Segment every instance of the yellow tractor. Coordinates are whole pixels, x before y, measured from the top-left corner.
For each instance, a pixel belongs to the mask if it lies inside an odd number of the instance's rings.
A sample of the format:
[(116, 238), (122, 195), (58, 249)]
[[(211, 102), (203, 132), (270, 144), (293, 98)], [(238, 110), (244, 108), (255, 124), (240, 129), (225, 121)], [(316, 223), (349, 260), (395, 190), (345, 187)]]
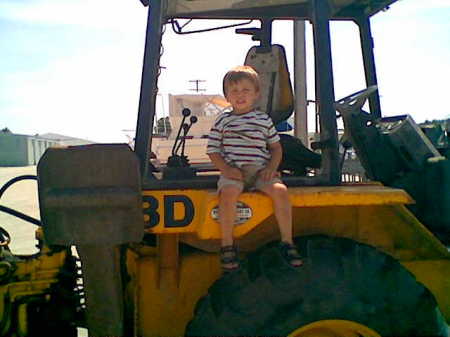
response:
[[(88, 328), (89, 336), (385, 336), (447, 336), (450, 319), (450, 254), (443, 239), (448, 227), (445, 187), (440, 186), (441, 197), (423, 197), (415, 182), (421, 177), (435, 187), (441, 185), (439, 177), (446, 177), (448, 159), (409, 116), (383, 119), (378, 95), (370, 23), (371, 17), (393, 4), (395, 0), (280, 0), (266, 1), (222, 0), (141, 0), (149, 9), (138, 119), (134, 150), (124, 144), (101, 144), (48, 149), (38, 164), (38, 184), (41, 222), (0, 205), (1, 210), (41, 225), (37, 233), (39, 252), (30, 256), (16, 256), (8, 250), (9, 235), (4, 230), (0, 269), (0, 336), (76, 336), (78, 327)], [(254, 67), (261, 75), (263, 96), (258, 106), (278, 124), (290, 117), (294, 109), (294, 98), (284, 48), (271, 42), (273, 20), (307, 20), (313, 25), (316, 95), (320, 125), (320, 138), (312, 146), (316, 151), (309, 150), (295, 137), (283, 136), (282, 180), (288, 185), (293, 209), (295, 242), (304, 257), (304, 266), (292, 269), (282, 258), (276, 244), (279, 237), (270, 199), (258, 192), (244, 193), (240, 196), (234, 233), (240, 249), (242, 267), (236, 272), (222, 274), (219, 261), (220, 229), (217, 219), (217, 172), (212, 166), (192, 164), (184, 152), (188, 133), (195, 120), (188, 109), (181, 112), (183, 117), (171, 156), (160, 172), (154, 172), (150, 160), (162, 32), (167, 23), (182, 32), (181, 19), (251, 19), (260, 22), (257, 28), (237, 28), (238, 33), (250, 34), (257, 45), (251, 47), (243, 62)], [(330, 20), (352, 20), (359, 28), (367, 89), (335, 101), (330, 40)], [(351, 143), (368, 175), (369, 182), (341, 183), (342, 150)], [(338, 140), (337, 118), (342, 118), (345, 126), (345, 143)], [(20, 177), (1, 188), (0, 195), (14, 182), (33, 177)], [(367, 99), (370, 112), (361, 110)]]

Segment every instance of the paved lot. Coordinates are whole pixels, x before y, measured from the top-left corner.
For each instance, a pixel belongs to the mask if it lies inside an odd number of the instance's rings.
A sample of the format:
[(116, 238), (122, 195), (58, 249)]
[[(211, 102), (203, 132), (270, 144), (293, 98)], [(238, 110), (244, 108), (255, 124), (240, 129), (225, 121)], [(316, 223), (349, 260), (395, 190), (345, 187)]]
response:
[[(25, 180), (16, 183), (9, 188), (4, 194), (0, 200), (0, 205), (9, 207), (38, 219), (40, 218), (38, 205), (37, 182), (34, 180)], [(11, 242), (10, 247), (15, 254), (29, 254), (37, 252), (34, 238), (36, 226), (3, 212), (0, 212), (0, 226), (7, 230), (11, 236)], [(36, 166), (29, 166), (27, 167), (0, 167), (0, 186), (2, 186), (8, 181), (16, 176), (25, 175), (36, 175)]]

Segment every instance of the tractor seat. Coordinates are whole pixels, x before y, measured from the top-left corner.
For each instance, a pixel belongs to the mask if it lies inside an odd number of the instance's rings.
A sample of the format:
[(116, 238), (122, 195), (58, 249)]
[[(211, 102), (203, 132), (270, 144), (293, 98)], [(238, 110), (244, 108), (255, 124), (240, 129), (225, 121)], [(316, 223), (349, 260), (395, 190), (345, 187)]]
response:
[(292, 87), (290, 79), (284, 47), (280, 45), (271, 45), (270, 50), (262, 52), (261, 47), (253, 46), (247, 53), (244, 64), (250, 66), (256, 70), (260, 78), (260, 98), (256, 105), (258, 109), (269, 114), (273, 121), (274, 125), (287, 120), (292, 115), (294, 108), (294, 100)]
[[(294, 97), (284, 47), (280, 45), (271, 45), (269, 50), (256, 46), (252, 47), (246, 55), (245, 64), (252, 67), (258, 72), (260, 79), (260, 98), (256, 105), (258, 109), (269, 114), (278, 131), (285, 124), (289, 125), (286, 120), (292, 115), (294, 108)], [(283, 171), (289, 171), (294, 175), (306, 176), (308, 168), (320, 168), (321, 162), (321, 156), (305, 147), (300, 140), (287, 134), (280, 134), (280, 140), (283, 150), (283, 157), (279, 169)]]

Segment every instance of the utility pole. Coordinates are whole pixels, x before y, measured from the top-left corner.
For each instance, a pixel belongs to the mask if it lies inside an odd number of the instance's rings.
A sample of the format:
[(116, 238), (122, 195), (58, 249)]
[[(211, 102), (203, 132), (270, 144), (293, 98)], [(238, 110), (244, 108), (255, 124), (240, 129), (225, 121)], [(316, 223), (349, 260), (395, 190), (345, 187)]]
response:
[(199, 83), (202, 82), (206, 82), (206, 80), (203, 80), (197, 79), (195, 80), (189, 80), (189, 82), (194, 82), (196, 84), (195, 88), (189, 89), (189, 90), (198, 92), (202, 91), (206, 91), (206, 89), (200, 88), (199, 87)]
[(306, 66), (306, 54), (305, 31), (305, 20), (294, 20), (294, 70), (295, 74), (294, 78), (295, 98), (295, 128), (294, 130), (295, 136), (299, 138), (307, 148), (309, 145), (308, 136), (307, 113), (307, 90), (306, 81), (307, 77)]

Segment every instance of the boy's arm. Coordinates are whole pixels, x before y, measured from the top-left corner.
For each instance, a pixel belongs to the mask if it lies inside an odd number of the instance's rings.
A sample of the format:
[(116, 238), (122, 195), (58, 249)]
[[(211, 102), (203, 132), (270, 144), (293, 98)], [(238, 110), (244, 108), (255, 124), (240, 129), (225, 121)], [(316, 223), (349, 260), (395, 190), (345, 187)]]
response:
[(267, 166), (275, 171), (277, 171), (282, 159), (282, 147), (280, 142), (276, 142), (274, 143), (270, 143), (268, 147), (271, 154), (271, 158)]
[(230, 179), (238, 180), (242, 180), (243, 178), (241, 171), (237, 168), (229, 166), (223, 158), (221, 154), (216, 152), (212, 152), (214, 153), (208, 153), (208, 155), (211, 160), (211, 161), (216, 168), (220, 170), (223, 176)]
[(276, 142), (272, 143), (269, 143), (268, 147), (271, 154), (271, 157), (268, 163), (264, 169), (260, 171), (260, 175), (262, 179), (267, 181), (270, 180), (279, 175), (277, 171), (282, 159), (282, 147), (280, 143), (281, 142)]

